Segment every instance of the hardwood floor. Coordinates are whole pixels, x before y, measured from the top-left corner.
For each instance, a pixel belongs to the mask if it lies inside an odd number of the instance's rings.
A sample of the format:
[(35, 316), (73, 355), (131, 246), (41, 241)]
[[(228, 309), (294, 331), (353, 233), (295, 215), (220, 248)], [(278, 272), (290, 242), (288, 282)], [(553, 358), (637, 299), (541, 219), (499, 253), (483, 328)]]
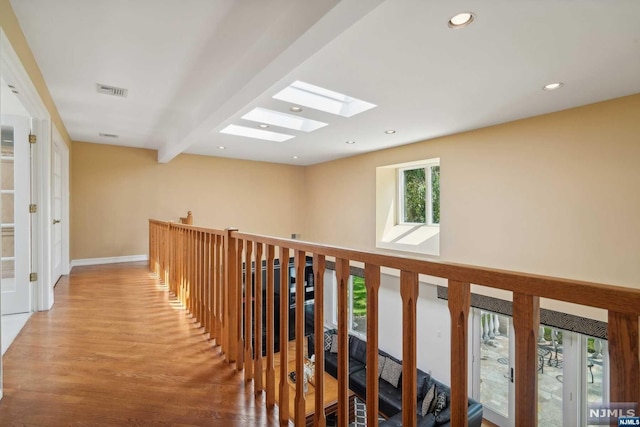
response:
[(34, 314), (4, 357), (4, 397), (0, 402), (0, 426), (146, 426), (150, 425), (197, 426), (242, 426), (277, 425), (277, 409), (268, 411), (262, 397), (254, 399), (252, 385), (245, 386), (243, 379), (202, 334), (187, 314), (169, 297), (165, 287), (152, 277), (145, 264), (138, 263), (74, 268), (73, 273), (59, 282), (55, 290), (55, 306), (51, 311)]

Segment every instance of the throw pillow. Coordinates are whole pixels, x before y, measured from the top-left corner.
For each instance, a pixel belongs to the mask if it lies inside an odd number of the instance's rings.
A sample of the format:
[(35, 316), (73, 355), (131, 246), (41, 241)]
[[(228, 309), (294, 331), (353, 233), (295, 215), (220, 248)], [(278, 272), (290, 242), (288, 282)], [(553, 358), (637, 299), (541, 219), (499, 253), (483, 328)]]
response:
[(450, 417), (451, 415), (450, 410), (450, 406), (448, 406), (448, 407), (441, 411), (436, 417), (436, 422), (439, 424), (443, 424), (449, 422), (450, 422)]
[(440, 392), (437, 397), (434, 411), (434, 415), (437, 417), (447, 406), (447, 394), (444, 392)]
[(324, 332), (324, 350), (326, 351), (330, 351), (331, 349), (332, 341), (332, 336), (334, 335), (328, 332)]
[(426, 414), (430, 412), (431, 408), (432, 405), (435, 399), (435, 385), (432, 385), (427, 392), (424, 399), (422, 403), (421, 414), (423, 417), (427, 415)]
[(386, 357), (378, 356), (378, 377), (380, 377), (384, 368), (385, 363), (387, 359)]
[(336, 335), (332, 335), (331, 345), (330, 350), (331, 353), (338, 353), (338, 336)]
[(382, 373), (380, 377), (392, 385), (392, 386), (397, 388), (402, 371), (402, 365), (387, 357)]

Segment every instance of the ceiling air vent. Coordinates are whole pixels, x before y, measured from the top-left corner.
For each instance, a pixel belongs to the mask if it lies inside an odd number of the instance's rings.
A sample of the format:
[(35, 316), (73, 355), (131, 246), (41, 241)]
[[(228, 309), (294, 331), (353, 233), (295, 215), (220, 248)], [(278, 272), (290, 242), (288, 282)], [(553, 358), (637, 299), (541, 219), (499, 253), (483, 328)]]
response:
[(127, 89), (115, 87), (98, 83), (96, 86), (97, 86), (97, 92), (103, 94), (122, 97), (126, 97), (127, 95), (128, 90)]
[(103, 137), (112, 138), (117, 138), (120, 136), (116, 134), (106, 133), (99, 133), (99, 136)]

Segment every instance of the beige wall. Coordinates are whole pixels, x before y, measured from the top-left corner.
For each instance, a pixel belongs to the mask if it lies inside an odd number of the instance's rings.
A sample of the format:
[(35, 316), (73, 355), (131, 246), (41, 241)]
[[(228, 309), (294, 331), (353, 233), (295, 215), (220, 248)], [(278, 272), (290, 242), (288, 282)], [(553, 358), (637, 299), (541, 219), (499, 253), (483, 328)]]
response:
[(304, 170), (300, 167), (181, 154), (169, 164), (158, 164), (156, 151), (78, 142), (72, 142), (73, 161), (71, 185), (73, 218), (71, 226), (71, 259), (77, 259), (145, 254), (148, 252), (148, 218), (176, 221), (189, 210), (193, 211), (195, 225), (219, 228), (234, 226), (243, 231), (287, 237), (292, 233), (301, 233), (304, 222), (301, 212), (304, 190)]
[(53, 125), (57, 128), (65, 143), (69, 146), (71, 145), (71, 140), (63, 123), (36, 61), (23, 33), (20, 27), (9, 0), (0, 0), (0, 24), (8, 39), (20, 60), (31, 80), (45, 106), (49, 112)]
[(306, 169), (307, 222), (305, 239), (368, 250), (375, 250), (376, 167), (436, 157), (441, 159), (441, 260), (631, 286), (640, 288), (640, 94), (565, 111), (313, 166)]

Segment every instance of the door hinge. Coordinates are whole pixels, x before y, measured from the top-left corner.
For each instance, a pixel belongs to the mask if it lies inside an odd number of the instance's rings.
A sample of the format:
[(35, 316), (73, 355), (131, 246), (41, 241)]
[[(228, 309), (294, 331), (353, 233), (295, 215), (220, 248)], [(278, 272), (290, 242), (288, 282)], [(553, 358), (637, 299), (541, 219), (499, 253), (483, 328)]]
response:
[(32, 282), (34, 282), (38, 280), (38, 276), (36, 272), (32, 272), (34, 273), (30, 273), (29, 277), (29, 281)]
[(29, 143), (34, 144), (37, 142), (37, 136), (33, 134), (29, 134)]
[(30, 204), (29, 207), (29, 213), (36, 213), (37, 211), (37, 205), (35, 204)]

